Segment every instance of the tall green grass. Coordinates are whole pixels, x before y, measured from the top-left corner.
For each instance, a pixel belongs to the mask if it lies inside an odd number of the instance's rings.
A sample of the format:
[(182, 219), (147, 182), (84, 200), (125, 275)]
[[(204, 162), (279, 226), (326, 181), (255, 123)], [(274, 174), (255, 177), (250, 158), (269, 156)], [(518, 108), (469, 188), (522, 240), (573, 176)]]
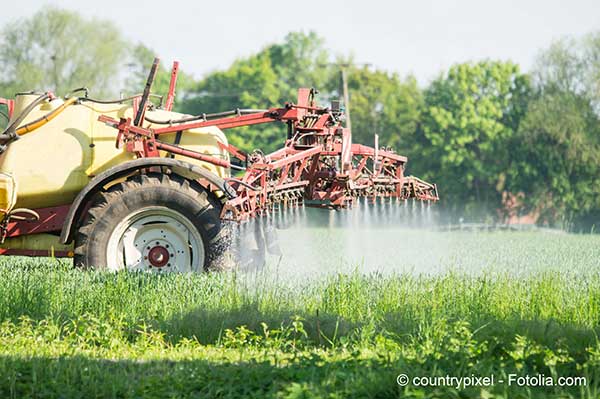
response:
[[(295, 278), (293, 273), (283, 278), (269, 269), (257, 274), (158, 275), (81, 271), (55, 260), (0, 258), (0, 397), (313, 397), (498, 397), (509, 398), (572, 397), (600, 397), (600, 274), (593, 256), (599, 243), (586, 237), (566, 236), (586, 255), (570, 270), (558, 271), (555, 267), (565, 254), (560, 245), (545, 247), (529, 255), (532, 264), (551, 266), (524, 275), (518, 270), (504, 269), (475, 274), (449, 270), (438, 275), (407, 273), (334, 273), (317, 279)], [(588, 380), (585, 387), (522, 387), (499, 385), (458, 390), (451, 387), (398, 387), (396, 377), (400, 372), (415, 376), (495, 375), (499, 379), (513, 372), (520, 375), (583, 376)], [(493, 235), (486, 241), (488, 253), (506, 245), (510, 235)], [(520, 239), (538, 241), (538, 234), (521, 234)]]

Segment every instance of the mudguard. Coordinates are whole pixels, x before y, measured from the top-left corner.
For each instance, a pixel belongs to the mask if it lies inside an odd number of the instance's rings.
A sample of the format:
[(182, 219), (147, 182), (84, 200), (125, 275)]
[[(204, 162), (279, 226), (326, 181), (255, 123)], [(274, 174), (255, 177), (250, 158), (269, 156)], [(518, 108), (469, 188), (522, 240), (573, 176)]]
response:
[(188, 179), (193, 180), (204, 179), (222, 191), (229, 199), (236, 198), (236, 192), (228, 184), (225, 180), (211, 172), (199, 166), (184, 161), (168, 158), (142, 158), (115, 166), (103, 172), (92, 179), (84, 189), (80, 191), (71, 206), (63, 225), (60, 238), (60, 242), (64, 244), (70, 243), (73, 239), (76, 226), (76, 221), (80, 220), (82, 214), (89, 200), (98, 192), (102, 190), (109, 183), (117, 179), (122, 178), (136, 171), (153, 167), (168, 167), (173, 173)]

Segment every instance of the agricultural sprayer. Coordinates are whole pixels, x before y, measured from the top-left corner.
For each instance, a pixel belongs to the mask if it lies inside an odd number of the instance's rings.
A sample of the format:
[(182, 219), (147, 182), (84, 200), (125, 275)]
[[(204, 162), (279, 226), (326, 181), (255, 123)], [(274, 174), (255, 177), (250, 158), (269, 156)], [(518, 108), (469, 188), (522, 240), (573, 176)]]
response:
[[(412, 199), (430, 202), (438, 200), (437, 186), (404, 174), (407, 158), (388, 149), (353, 143), (351, 131), (343, 126), (343, 112), (337, 101), (327, 108), (318, 106), (313, 89), (299, 89), (297, 102), (265, 110), (237, 110), (193, 116), (172, 112), (178, 64), (174, 62), (169, 91), (163, 106), (149, 101), (159, 61), (155, 59), (142, 94), (112, 101), (97, 100), (89, 97), (86, 88), (79, 89), (64, 98), (57, 98), (51, 93), (20, 93), (12, 100), (0, 100), (8, 108), (9, 124), (0, 137), (0, 169), (1, 255), (73, 257), (76, 266), (156, 271), (200, 271), (221, 267), (230, 250), (230, 225), (263, 218), (282, 208), (304, 206), (337, 209), (352, 207), (357, 199), (400, 202)], [(288, 132), (282, 148), (268, 155), (258, 151), (246, 153), (229, 144), (222, 130), (273, 122), (284, 123)], [(260, 227), (252, 230), (260, 250), (271, 249), (269, 234)]]

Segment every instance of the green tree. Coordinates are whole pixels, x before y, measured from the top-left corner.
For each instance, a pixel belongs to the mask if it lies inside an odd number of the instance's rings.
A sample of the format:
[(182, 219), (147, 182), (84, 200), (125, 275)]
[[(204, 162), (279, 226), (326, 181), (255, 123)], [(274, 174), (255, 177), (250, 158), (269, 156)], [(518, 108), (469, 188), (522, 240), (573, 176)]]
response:
[(374, 133), (379, 135), (380, 145), (390, 146), (404, 155), (411, 152), (415, 146), (414, 142), (423, 104), (423, 96), (414, 77), (410, 76), (403, 80), (396, 74), (391, 74), (378, 70), (372, 71), (366, 67), (361, 69), (351, 68), (348, 72), (350, 102), (352, 119), (353, 141), (364, 144), (373, 145)]
[(60, 96), (75, 88), (86, 86), (91, 89), (97, 97), (115, 93), (118, 89), (121, 61), (126, 53), (126, 47), (117, 28), (109, 21), (93, 19), (87, 20), (76, 13), (55, 8), (44, 8), (29, 18), (12, 22), (3, 28), (0, 40), (0, 96), (11, 97), (18, 91), (41, 90), (52, 90)]
[(600, 209), (600, 123), (588, 100), (573, 93), (557, 92), (550, 94), (543, 94), (532, 102), (515, 139), (515, 145), (520, 150), (515, 154), (514, 171), (516, 176), (512, 182), (513, 190), (524, 193), (522, 205), (525, 211), (532, 211), (538, 214), (540, 223), (563, 227), (567, 227), (574, 222), (581, 222), (587, 216)]
[(330, 54), (325, 48), (325, 41), (314, 32), (305, 33), (301, 32), (290, 32), (283, 42), (269, 46), (266, 51), (270, 60), (274, 72), (278, 79), (277, 86), (280, 92), (279, 101), (291, 101), (297, 94), (297, 89), (301, 87), (312, 87), (327, 92), (330, 88), (331, 77), (336, 76), (333, 70), (328, 64)]
[(600, 123), (599, 116), (600, 106), (600, 34), (591, 34), (579, 40), (565, 38), (557, 41), (538, 55), (533, 72), (535, 86), (535, 98), (532, 102), (515, 139), (515, 145), (520, 149), (515, 154), (517, 161), (513, 169), (515, 175), (513, 191), (523, 192), (523, 211), (533, 211), (539, 214), (541, 223), (553, 225), (578, 227), (600, 225)]
[(532, 73), (537, 90), (541, 92), (557, 92), (577, 94), (590, 100), (598, 112), (600, 108), (600, 32), (596, 32), (587, 35), (580, 39), (566, 37), (553, 42), (548, 48), (541, 51), (537, 57)]
[[(255, 55), (235, 61), (227, 70), (212, 73), (196, 85), (187, 95), (182, 106), (183, 111), (191, 114), (210, 113), (238, 108), (243, 109), (262, 109), (281, 106), (288, 101), (295, 101), (298, 87), (326, 87), (331, 71), (324, 65), (329, 57), (323, 46), (323, 41), (313, 33), (289, 33), (283, 43), (270, 45)], [(247, 151), (259, 148), (266, 152), (272, 151), (280, 147), (284, 141), (286, 129), (280, 125), (268, 124), (261, 126), (255, 126), (237, 129), (227, 134), (231, 143)]]
[(502, 205), (502, 194), (506, 189), (506, 181), (513, 149), (508, 146), (525, 112), (530, 85), (527, 76), (520, 73), (518, 66), (510, 62), (484, 61), (455, 65), (444, 75), (432, 82), (425, 92), (425, 108), (422, 120), (421, 152), (415, 155), (417, 168), (424, 171), (425, 177), (437, 182), (445, 202), (451, 210), (473, 216), (493, 215)]

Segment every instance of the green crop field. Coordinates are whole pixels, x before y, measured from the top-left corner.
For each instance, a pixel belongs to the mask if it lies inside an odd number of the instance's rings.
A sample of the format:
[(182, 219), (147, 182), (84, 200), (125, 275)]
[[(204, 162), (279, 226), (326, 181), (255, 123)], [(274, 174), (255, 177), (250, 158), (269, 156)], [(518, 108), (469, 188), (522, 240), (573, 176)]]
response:
[[(306, 228), (281, 233), (285, 251), (297, 250), (280, 261), (270, 259), (268, 267), (258, 272), (191, 275), (114, 274), (71, 269), (67, 263), (52, 259), (0, 258), (0, 398), (110, 397), (377, 398), (399, 397), (422, 398), (544, 398), (600, 398), (600, 237), (536, 232), (448, 233), (403, 230), (364, 230), (356, 237), (345, 230)], [(412, 377), (494, 376), (494, 385), (473, 387), (417, 386)], [(511, 375), (586, 379), (572, 386), (525, 386), (508, 382)], [(412, 381), (404, 386), (397, 384), (397, 375), (406, 374)]]

